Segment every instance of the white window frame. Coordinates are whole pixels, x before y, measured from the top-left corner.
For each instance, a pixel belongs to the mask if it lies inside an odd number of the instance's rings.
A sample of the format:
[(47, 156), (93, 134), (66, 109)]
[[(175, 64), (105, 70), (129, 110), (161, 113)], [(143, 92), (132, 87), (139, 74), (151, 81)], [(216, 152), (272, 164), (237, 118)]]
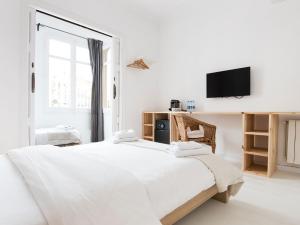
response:
[[(27, 36), (27, 51), (26, 60), (24, 61), (25, 69), (28, 73), (26, 77), (26, 81), (27, 87), (26, 92), (27, 98), (25, 103), (27, 112), (26, 114), (27, 120), (24, 120), (24, 130), (26, 129), (22, 142), (25, 146), (26, 144), (35, 145), (35, 117), (36, 119), (35, 110), (35, 92), (32, 92), (32, 77), (35, 72), (36, 58), (36, 35), (37, 21), (39, 22), (45, 20), (41, 17), (37, 20), (38, 16), (42, 15), (43, 11), (47, 13), (47, 9), (38, 8), (42, 12), (37, 12), (37, 7), (33, 6), (30, 6), (23, 10), (26, 11), (27, 18), (24, 17), (24, 25), (28, 25)], [(99, 38), (99, 34), (90, 32), (90, 37), (103, 40), (110, 46), (112, 54), (112, 59), (110, 69), (111, 74), (109, 77), (112, 83), (116, 85), (117, 94), (115, 99), (113, 97), (111, 104), (112, 108), (112, 130), (113, 132), (123, 128), (123, 111), (121, 106), (122, 104), (122, 92), (121, 83), (123, 83), (123, 79), (121, 75), (121, 66), (123, 63), (121, 60), (121, 56), (123, 52), (122, 42), (122, 38), (114, 35), (110, 37), (103, 36)], [(46, 23), (50, 25), (55, 22), (55, 27), (58, 23), (58, 28), (65, 30), (64, 25), (71, 23), (59, 19), (65, 17), (63, 15), (53, 14), (53, 17), (50, 16)], [(97, 30), (99, 29), (86, 24), (82, 25)], [(74, 25), (77, 30), (86, 30)], [(108, 87), (108, 91), (112, 92), (112, 87)], [(70, 19), (69, 21), (79, 23)], [(56, 16), (58, 19), (54, 19)], [(44, 102), (48, 105), (48, 102)], [(46, 47), (44, 46), (47, 52)], [(46, 73), (47, 68), (45, 70)]]

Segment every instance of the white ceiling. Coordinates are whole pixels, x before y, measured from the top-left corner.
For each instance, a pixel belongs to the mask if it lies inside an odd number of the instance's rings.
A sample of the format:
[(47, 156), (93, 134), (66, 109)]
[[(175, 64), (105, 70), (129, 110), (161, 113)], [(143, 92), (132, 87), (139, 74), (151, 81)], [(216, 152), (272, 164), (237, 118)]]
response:
[[(183, 6), (193, 2), (202, 1), (200, 0), (115, 0), (115, 1), (120, 3), (129, 7), (133, 10), (141, 14), (143, 14), (153, 19), (158, 21), (164, 18), (171, 14), (169, 13), (179, 12)], [(268, 1), (272, 4), (282, 3), (283, 2), (288, 1), (286, 0), (265, 0), (263, 1)], [(217, 0), (220, 1), (225, 1), (223, 0)]]
[(187, 2), (190, 0), (118, 0), (123, 2), (124, 5), (125, 1), (129, 6), (134, 7), (135, 10), (139, 10), (142, 13), (146, 13), (150, 16), (161, 17), (165, 16), (169, 11), (174, 10), (179, 7), (179, 6), (185, 2)]

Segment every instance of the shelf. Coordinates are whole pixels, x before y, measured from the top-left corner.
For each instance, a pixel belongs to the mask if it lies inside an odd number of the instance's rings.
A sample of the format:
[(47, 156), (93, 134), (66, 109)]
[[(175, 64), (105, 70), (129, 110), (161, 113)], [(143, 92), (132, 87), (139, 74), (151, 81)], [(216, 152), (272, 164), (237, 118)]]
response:
[(243, 134), (250, 135), (265, 136), (269, 136), (269, 133), (267, 132), (256, 131), (252, 131), (250, 132), (246, 132)]
[[(272, 146), (271, 144), (274, 137), (271, 131), (272, 125), (272, 116), (267, 113), (245, 113), (243, 117), (244, 123), (244, 149), (243, 153), (244, 157), (244, 163), (243, 168), (245, 172), (250, 173), (256, 175), (264, 176), (268, 176), (268, 169), (269, 162), (272, 158)], [(270, 152), (267, 151), (270, 150)]]
[(144, 124), (144, 126), (148, 126), (152, 127), (154, 125), (152, 124)]
[(155, 138), (152, 136), (144, 136), (144, 139), (149, 139), (153, 140)]
[(146, 124), (153, 124), (153, 113), (144, 113), (143, 116), (143, 123)]
[(268, 151), (267, 149), (257, 148), (252, 148), (245, 150), (244, 153), (249, 155), (253, 155), (265, 157), (268, 157)]
[(259, 165), (255, 164), (253, 164), (251, 165), (244, 170), (245, 172), (257, 175), (263, 176), (267, 176), (267, 166)]

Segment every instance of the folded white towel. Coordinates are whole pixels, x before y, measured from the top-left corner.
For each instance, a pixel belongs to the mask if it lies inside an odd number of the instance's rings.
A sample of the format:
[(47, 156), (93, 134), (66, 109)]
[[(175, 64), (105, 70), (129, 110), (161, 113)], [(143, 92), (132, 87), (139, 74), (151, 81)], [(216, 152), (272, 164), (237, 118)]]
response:
[(194, 141), (189, 141), (187, 142), (172, 142), (171, 145), (171, 149), (186, 150), (198, 149), (202, 148), (203, 144), (202, 143), (198, 143)]
[(204, 129), (202, 125), (199, 125), (199, 130), (193, 130), (193, 132), (189, 126), (187, 129), (187, 134), (188, 138), (199, 138), (204, 137)]
[(138, 141), (138, 138), (136, 137), (133, 137), (129, 138), (120, 138), (122, 139), (113, 138), (112, 141), (114, 144), (118, 144), (124, 142), (131, 142)]
[(114, 138), (119, 139), (129, 138), (133, 138), (136, 137), (136, 134), (134, 130), (130, 129), (131, 130), (123, 130), (116, 132), (115, 131)]
[(209, 146), (206, 148), (198, 149), (186, 150), (182, 151), (178, 150), (171, 150), (171, 153), (174, 154), (175, 157), (184, 157), (200, 155), (207, 155), (212, 153), (211, 148), (209, 148), (211, 146)]
[(112, 140), (113, 143), (116, 144), (124, 142), (128, 142), (137, 141), (138, 139), (134, 130), (130, 129), (132, 130), (122, 130), (115, 133)]

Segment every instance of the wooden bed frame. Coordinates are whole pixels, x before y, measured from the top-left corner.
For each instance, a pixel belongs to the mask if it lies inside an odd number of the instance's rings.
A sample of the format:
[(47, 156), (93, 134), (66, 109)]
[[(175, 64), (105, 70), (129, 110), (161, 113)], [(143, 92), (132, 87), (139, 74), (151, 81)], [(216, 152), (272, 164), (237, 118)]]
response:
[(204, 203), (210, 199), (213, 198), (221, 202), (226, 203), (228, 202), (229, 198), (229, 192), (227, 191), (222, 193), (218, 193), (218, 191), (216, 185), (215, 185), (210, 188), (200, 193), (196, 196), (187, 202), (170, 213), (160, 220), (163, 225), (172, 225), (190, 213)]

